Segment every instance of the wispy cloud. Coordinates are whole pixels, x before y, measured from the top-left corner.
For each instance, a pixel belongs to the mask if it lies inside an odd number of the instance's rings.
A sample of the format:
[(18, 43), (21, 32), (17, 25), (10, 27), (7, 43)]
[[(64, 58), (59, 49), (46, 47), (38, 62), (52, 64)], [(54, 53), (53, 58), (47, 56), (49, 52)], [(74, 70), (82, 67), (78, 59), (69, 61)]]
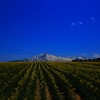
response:
[(81, 25), (84, 23), (80, 21), (78, 23)]
[[(85, 20), (83, 21), (84, 20), (81, 21), (80, 19), (75, 22), (72, 22), (71, 25), (71, 27), (76, 26), (74, 27), (80, 26), (84, 24), (84, 26), (87, 20), (88, 22), (86, 23), (90, 23), (89, 22), (87, 18), (85, 22)], [(95, 21), (95, 18), (93, 16), (89, 16), (89, 17), (91, 21)]]
[(100, 54), (95, 53), (93, 56), (95, 58), (100, 58)]
[(95, 20), (95, 18), (93, 17), (90, 18), (93, 20)]
[(72, 22), (71, 25), (71, 27), (76, 25), (75, 24), (75, 23)]
[(83, 23), (84, 22), (80, 21), (75, 23), (73, 22), (71, 23), (71, 27), (79, 25), (82, 25)]

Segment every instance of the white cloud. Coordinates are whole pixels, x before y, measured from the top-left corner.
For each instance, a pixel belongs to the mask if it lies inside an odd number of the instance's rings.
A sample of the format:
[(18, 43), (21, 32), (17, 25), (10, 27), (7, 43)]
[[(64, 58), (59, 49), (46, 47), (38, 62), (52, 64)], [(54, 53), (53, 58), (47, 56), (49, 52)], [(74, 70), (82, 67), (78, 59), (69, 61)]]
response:
[(80, 21), (81, 22), (77, 22), (81, 25), (84, 23)]
[(71, 25), (71, 27), (76, 25), (75, 24), (75, 23), (72, 22)]
[(93, 20), (95, 20), (95, 18), (93, 17), (90, 18)]
[(93, 56), (93, 57), (98, 58), (100, 58), (100, 54), (96, 54), (96, 52)]

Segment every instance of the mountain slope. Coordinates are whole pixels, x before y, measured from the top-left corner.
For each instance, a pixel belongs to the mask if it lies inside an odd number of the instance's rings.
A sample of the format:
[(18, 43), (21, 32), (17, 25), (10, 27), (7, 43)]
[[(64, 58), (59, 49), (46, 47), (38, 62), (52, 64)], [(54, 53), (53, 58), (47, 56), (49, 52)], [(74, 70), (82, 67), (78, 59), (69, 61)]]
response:
[(80, 60), (85, 60), (85, 58), (81, 57), (61, 57), (53, 55), (47, 54), (48, 53), (43, 53), (41, 54), (31, 58), (25, 59), (23, 60), (26, 61), (68, 61), (77, 60), (75, 59)]

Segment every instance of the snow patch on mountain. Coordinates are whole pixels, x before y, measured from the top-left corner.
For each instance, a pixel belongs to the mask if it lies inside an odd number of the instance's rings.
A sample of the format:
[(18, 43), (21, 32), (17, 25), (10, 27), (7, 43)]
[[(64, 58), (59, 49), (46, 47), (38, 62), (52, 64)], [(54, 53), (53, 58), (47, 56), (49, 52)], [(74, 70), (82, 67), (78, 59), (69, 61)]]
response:
[(25, 59), (23, 60), (26, 61), (66, 61), (79, 60), (86, 60), (86, 58), (82, 57), (61, 57), (53, 55), (47, 54), (48, 53), (43, 53), (41, 54), (31, 58)]

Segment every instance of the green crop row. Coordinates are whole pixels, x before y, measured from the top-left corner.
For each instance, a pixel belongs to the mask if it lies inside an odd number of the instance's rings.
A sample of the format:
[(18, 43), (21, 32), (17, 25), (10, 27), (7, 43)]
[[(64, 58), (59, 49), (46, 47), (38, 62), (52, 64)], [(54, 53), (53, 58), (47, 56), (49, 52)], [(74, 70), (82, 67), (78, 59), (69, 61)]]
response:
[(6, 62), (0, 63), (0, 100), (83, 100), (99, 100), (100, 98), (100, 62), (43, 62), (39, 61), (41, 62)]

